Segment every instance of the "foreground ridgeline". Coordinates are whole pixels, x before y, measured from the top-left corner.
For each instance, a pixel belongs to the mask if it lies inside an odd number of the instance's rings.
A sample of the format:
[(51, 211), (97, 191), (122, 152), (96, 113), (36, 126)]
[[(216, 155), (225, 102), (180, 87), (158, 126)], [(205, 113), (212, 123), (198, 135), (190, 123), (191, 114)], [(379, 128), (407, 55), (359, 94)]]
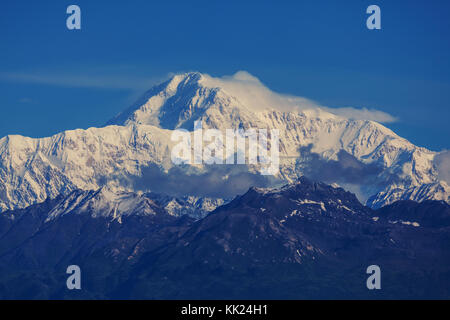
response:
[[(184, 200), (153, 194), (124, 194), (102, 189), (96, 192), (75, 191), (68, 196), (62, 196), (19, 210), (4, 212), (0, 217), (0, 298), (84, 298), (229, 299), (382, 298), (450, 298), (450, 251), (450, 206), (442, 201), (400, 201), (377, 210), (363, 206), (353, 194), (343, 189), (301, 178), (295, 182), (280, 188), (253, 188), (223, 205), (215, 204), (216, 209), (205, 216), (205, 208), (191, 200), (190, 211), (174, 211), (174, 201), (182, 205)], [(382, 272), (380, 290), (367, 290), (368, 269)], [(70, 280), (67, 270), (73, 270), (74, 284), (79, 290), (69, 290), (65, 283)], [(74, 277), (80, 271), (81, 279)]]

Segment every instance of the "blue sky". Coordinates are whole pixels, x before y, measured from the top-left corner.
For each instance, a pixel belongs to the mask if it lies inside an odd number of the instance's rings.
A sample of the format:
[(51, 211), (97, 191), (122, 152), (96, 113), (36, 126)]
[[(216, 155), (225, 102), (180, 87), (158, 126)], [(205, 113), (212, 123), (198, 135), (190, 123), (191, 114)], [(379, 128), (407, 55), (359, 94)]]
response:
[[(446, 1), (312, 1), (135, 1), (83, 1), (24, 1), (18, 0), (0, 4), (0, 135), (19, 134), (35, 137), (47, 136), (66, 129), (100, 126), (131, 103), (146, 89), (163, 79), (171, 72), (198, 71), (217, 76), (229, 75), (243, 69), (257, 77), (272, 90), (309, 98), (329, 107), (362, 107), (379, 109), (397, 117), (399, 121), (385, 125), (416, 144), (436, 150), (449, 149), (450, 124), (450, 3)], [(82, 30), (71, 31), (66, 28), (66, 8), (71, 4), (79, 4), (82, 14)], [(381, 8), (382, 30), (368, 30), (364, 24), (368, 16), (365, 12), (369, 4), (376, 4)]]

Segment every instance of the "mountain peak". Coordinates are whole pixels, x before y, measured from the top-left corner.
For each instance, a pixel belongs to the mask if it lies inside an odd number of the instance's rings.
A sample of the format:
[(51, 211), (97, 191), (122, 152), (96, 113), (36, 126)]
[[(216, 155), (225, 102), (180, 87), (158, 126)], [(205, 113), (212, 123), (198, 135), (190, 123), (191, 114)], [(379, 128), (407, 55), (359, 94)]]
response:
[(225, 205), (225, 207), (235, 207), (245, 203), (246, 206), (258, 209), (263, 208), (262, 210), (265, 211), (265, 206), (271, 206), (275, 207), (285, 205), (289, 207), (292, 203), (302, 207), (325, 212), (330, 208), (334, 210), (349, 212), (367, 212), (367, 209), (358, 200), (354, 194), (341, 188), (336, 188), (325, 183), (313, 181), (303, 176), (296, 181), (278, 188), (260, 188), (252, 187), (243, 195), (234, 199), (229, 205)]
[(199, 82), (205, 77), (199, 72), (186, 72), (188, 73), (184, 73), (176, 74), (170, 77), (168, 81), (164, 82), (167, 83), (166, 90), (169, 91), (175, 91), (179, 87), (193, 85), (199, 85)]
[(185, 128), (188, 129), (193, 129), (193, 122), (202, 116), (204, 112), (212, 106), (224, 106), (233, 98), (229, 97), (225, 97), (223, 92), (219, 95), (220, 88), (208, 84), (204, 75), (198, 72), (190, 72), (175, 75), (163, 83), (155, 86), (149, 90), (132, 106), (109, 121), (106, 125), (120, 125), (137, 124), (152, 125), (167, 129)]

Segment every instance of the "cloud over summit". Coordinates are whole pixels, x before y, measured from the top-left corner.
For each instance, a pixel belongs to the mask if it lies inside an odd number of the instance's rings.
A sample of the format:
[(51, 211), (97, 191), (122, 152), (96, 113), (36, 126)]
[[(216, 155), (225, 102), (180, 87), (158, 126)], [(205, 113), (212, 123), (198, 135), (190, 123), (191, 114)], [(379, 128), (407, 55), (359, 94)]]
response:
[(204, 74), (204, 84), (210, 86), (219, 87), (230, 94), (236, 97), (245, 105), (254, 110), (259, 110), (276, 109), (282, 111), (299, 111), (315, 109), (319, 109), (345, 118), (357, 120), (370, 120), (385, 123), (395, 122), (397, 119), (393, 116), (383, 111), (373, 109), (349, 107), (335, 108), (323, 106), (316, 102), (307, 98), (273, 92), (256, 77), (245, 71), (239, 71), (232, 76), (214, 77)]
[(447, 184), (450, 184), (450, 150), (445, 150), (436, 155), (434, 159), (434, 164), (437, 170), (438, 174), (438, 178), (447, 182)]

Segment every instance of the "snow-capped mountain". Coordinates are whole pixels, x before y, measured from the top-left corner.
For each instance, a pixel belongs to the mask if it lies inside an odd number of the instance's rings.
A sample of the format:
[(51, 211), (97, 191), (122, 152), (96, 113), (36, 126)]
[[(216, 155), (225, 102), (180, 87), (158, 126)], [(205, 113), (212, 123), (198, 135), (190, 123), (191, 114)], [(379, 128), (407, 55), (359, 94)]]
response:
[(427, 200), (441, 200), (450, 203), (450, 188), (445, 181), (441, 181), (424, 185), (412, 187), (407, 189), (402, 189), (392, 186), (370, 198), (367, 202), (368, 205), (373, 208), (378, 208), (382, 207), (385, 203), (389, 203), (400, 200), (412, 200), (417, 202), (421, 202)]
[(74, 190), (66, 197), (61, 200), (49, 213), (46, 222), (67, 214), (80, 213), (84, 213), (88, 212), (93, 217), (104, 217), (121, 222), (122, 216), (137, 215), (153, 215), (165, 213), (177, 217), (186, 215), (194, 219), (198, 219), (202, 218), (219, 206), (225, 202), (221, 199), (200, 198), (191, 196), (179, 198), (153, 193), (131, 192), (112, 190), (109, 186), (105, 186), (97, 190)]
[[(109, 121), (105, 127), (73, 130), (63, 132), (47, 138), (35, 139), (14, 135), (0, 139), (0, 210), (20, 208), (79, 189), (86, 190), (97, 190), (106, 184), (114, 192), (136, 192), (132, 177), (141, 177), (145, 168), (154, 164), (166, 171), (174, 166), (170, 159), (172, 146), (171, 135), (174, 129), (181, 128), (193, 131), (194, 121), (201, 121), (204, 128), (227, 129), (280, 129), (280, 171), (277, 177), (292, 182), (314, 166), (315, 161), (308, 161), (308, 156), (313, 155), (325, 163), (341, 162), (344, 167), (352, 166), (371, 167), (370, 179), (361, 184), (336, 177), (322, 179), (330, 183), (335, 182), (357, 193), (362, 201), (375, 196), (368, 204), (378, 207), (400, 199), (443, 199), (448, 201), (448, 187), (438, 189), (426, 186), (440, 183), (433, 162), (436, 153), (414, 145), (377, 122), (344, 118), (319, 108), (298, 103), (298, 108), (286, 107), (282, 99), (273, 99), (269, 92), (261, 91), (246, 92), (235, 87), (224, 85), (217, 79), (196, 72), (176, 75), (167, 81), (150, 89), (137, 103)], [(340, 158), (343, 152), (350, 156), (353, 162), (348, 163)], [(202, 170), (206, 166), (199, 165), (197, 169)], [(251, 171), (256, 172), (254, 166), (249, 166)]]
[(49, 213), (47, 221), (54, 219), (67, 214), (81, 212), (90, 212), (93, 218), (101, 216), (116, 219), (120, 222), (123, 215), (130, 215), (134, 214), (143, 215), (156, 215), (162, 211), (160, 206), (150, 199), (142, 195), (129, 192), (113, 192), (108, 187), (104, 187), (95, 191), (75, 190), (53, 208)]

